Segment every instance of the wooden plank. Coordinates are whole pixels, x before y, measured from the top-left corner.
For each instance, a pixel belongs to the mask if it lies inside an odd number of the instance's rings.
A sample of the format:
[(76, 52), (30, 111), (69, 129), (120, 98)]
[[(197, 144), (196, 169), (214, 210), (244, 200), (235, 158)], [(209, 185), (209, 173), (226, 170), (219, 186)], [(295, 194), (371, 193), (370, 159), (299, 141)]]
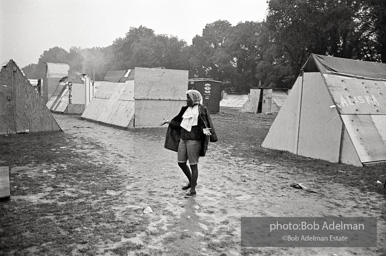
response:
[(161, 99), (186, 100), (186, 93), (188, 86), (188, 71), (184, 70), (177, 70), (154, 68), (135, 68), (135, 73), (134, 77), (135, 85), (135, 90), (134, 94), (136, 99)]
[(382, 114), (386, 114), (386, 82), (382, 81), (361, 79), (334, 75), (324, 75), (328, 86), (341, 114), (376, 114), (374, 115)]
[(339, 162), (342, 127), (342, 122), (336, 108), (330, 108), (334, 103), (329, 92), (327, 87), (324, 82), (322, 75), (319, 73), (304, 73), (301, 106), (298, 145), (298, 154), (308, 157), (326, 160), (332, 162)]
[(250, 89), (250, 93), (249, 93), (247, 102), (241, 107), (240, 112), (255, 113), (257, 113), (259, 101), (261, 89)]
[[(134, 84), (132, 80), (128, 83), (104, 83), (100, 84), (96, 95), (91, 101), (83, 113), (82, 118), (88, 119), (125, 128), (129, 126), (131, 122), (134, 117), (134, 105), (133, 90)], [(133, 100), (126, 100), (131, 98)]]
[(85, 106), (84, 104), (68, 104), (67, 110), (66, 113), (69, 114), (82, 114), (84, 112)]
[(97, 121), (99, 116), (102, 112), (108, 99), (93, 98), (88, 105), (83, 113), (81, 117), (90, 120)]
[(44, 101), (25, 77), (21, 71), (12, 60), (5, 68), (12, 74), (12, 80), (8, 82), (12, 86), (14, 93), (14, 98), (13, 98), (15, 106), (14, 113), (14, 117), (16, 129), (15, 133), (22, 132), (32, 132), (55, 131), (60, 131), (61, 129), (46, 106)]
[(113, 125), (121, 127), (127, 128), (130, 126), (130, 122), (133, 120), (134, 116), (135, 107), (133, 106), (135, 105), (134, 101), (118, 100), (117, 103), (114, 113), (110, 116), (108, 121)]
[(135, 128), (150, 127), (159, 127), (159, 124), (165, 120), (169, 120), (178, 114), (182, 106), (186, 105), (186, 100), (177, 101), (151, 100), (135, 100)]
[(105, 105), (102, 111), (97, 120), (97, 121), (105, 123), (109, 123), (108, 119), (111, 114), (111, 113), (115, 111), (115, 104), (116, 106), (118, 100), (125, 89), (125, 84), (123, 83), (119, 83), (114, 87), (114, 91), (111, 94), (109, 98), (105, 103)]
[(86, 99), (85, 86), (84, 84), (74, 83), (72, 85), (72, 104), (85, 104)]
[(120, 100), (126, 100), (133, 101), (134, 99), (134, 80), (130, 80), (125, 82), (125, 89), (123, 93), (121, 95), (119, 99)]
[(98, 83), (98, 88), (95, 94), (95, 97), (93, 98), (109, 99), (115, 90), (116, 88), (120, 83), (107, 82), (103, 82), (103, 81)]
[(47, 99), (50, 99), (56, 90), (59, 85), (59, 80), (60, 82), (61, 78), (48, 78), (44, 80), (48, 83), (46, 84), (47, 88)]
[[(52, 96), (48, 103), (46, 104), (49, 109), (55, 111), (60, 104), (64, 99), (68, 104), (68, 88), (67, 86), (63, 86), (62, 88), (61, 86), (61, 91), (56, 96)], [(50, 100), (54, 99), (54, 101), (53, 102)], [(51, 106), (48, 105), (51, 103)]]
[(280, 111), (280, 109), (284, 104), (288, 96), (288, 94), (284, 91), (276, 91), (274, 90), (272, 94), (272, 99), (278, 108)]
[(373, 115), (371, 116), (376, 128), (382, 139), (382, 141), (386, 146), (386, 116), (384, 115)]
[(65, 85), (66, 84), (60, 84), (57, 89), (51, 97), (46, 104), (47, 107), (51, 110), (51, 109), (55, 109), (57, 104), (58, 104), (63, 96), (63, 94), (65, 94), (67, 89)]
[(243, 107), (246, 103), (248, 100), (248, 95), (232, 95), (226, 94), (220, 102), (220, 107), (239, 108)]
[(262, 109), (262, 113), (271, 113), (272, 97), (272, 89), (263, 89)]
[(0, 134), (16, 133), (16, 129), (14, 117), (15, 107), (14, 94), (11, 83), (12, 79), (12, 73), (8, 72), (8, 69), (2, 69), (0, 73)]
[(9, 167), (7, 166), (0, 166), (0, 198), (1, 200), (8, 199), (10, 196), (10, 188), (9, 171)]
[(374, 116), (368, 115), (342, 115), (342, 118), (360, 159), (362, 163), (374, 162), (379, 161), (386, 161), (386, 133), (385, 129), (386, 121), (386, 115), (378, 115)]
[(344, 128), (341, 146), (340, 162), (343, 163), (361, 167), (363, 166), (359, 158), (357, 151), (354, 146), (354, 145), (346, 128)]

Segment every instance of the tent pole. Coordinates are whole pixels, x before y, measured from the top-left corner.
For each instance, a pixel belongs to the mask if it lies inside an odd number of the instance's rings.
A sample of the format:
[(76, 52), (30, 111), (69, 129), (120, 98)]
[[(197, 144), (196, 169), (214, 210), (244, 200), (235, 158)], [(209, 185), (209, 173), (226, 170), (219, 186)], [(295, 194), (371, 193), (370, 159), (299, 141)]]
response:
[(300, 100), (299, 105), (298, 126), (297, 130), (296, 147), (296, 154), (298, 154), (299, 146), (300, 129), (301, 119), (302, 101), (303, 90), (304, 78), (304, 71), (302, 68), (300, 72), (302, 79), (300, 89)]

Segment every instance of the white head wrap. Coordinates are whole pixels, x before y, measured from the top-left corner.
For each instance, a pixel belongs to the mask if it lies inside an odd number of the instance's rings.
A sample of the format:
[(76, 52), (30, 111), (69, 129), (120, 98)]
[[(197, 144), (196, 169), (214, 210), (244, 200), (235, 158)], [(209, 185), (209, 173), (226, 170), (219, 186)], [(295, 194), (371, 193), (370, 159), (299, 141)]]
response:
[(200, 92), (196, 90), (188, 90), (187, 93), (192, 100), (194, 105), (187, 108), (185, 112), (182, 117), (183, 119), (180, 125), (181, 127), (190, 132), (192, 127), (192, 126), (196, 126), (198, 124), (199, 108), (199, 104), (202, 104), (203, 98), (202, 100), (202, 96)]

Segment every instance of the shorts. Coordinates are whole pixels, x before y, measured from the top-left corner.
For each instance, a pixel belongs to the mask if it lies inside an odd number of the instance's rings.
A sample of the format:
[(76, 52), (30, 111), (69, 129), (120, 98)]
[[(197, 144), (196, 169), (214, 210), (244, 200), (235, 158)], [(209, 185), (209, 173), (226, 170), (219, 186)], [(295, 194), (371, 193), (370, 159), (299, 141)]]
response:
[(178, 148), (178, 163), (186, 163), (188, 159), (190, 165), (194, 165), (198, 164), (199, 156), (200, 151), (202, 146), (201, 141), (193, 140), (180, 140)]

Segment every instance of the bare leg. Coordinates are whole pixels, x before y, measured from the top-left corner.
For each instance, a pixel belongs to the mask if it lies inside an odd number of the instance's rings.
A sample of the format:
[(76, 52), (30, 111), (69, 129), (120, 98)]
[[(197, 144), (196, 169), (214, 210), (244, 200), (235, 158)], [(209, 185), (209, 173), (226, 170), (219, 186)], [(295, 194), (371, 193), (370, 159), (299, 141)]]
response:
[(189, 184), (191, 184), (192, 176), (191, 172), (189, 168), (186, 163), (178, 163), (179, 166), (182, 170), (188, 179), (189, 180)]
[(191, 186), (191, 192), (196, 192), (195, 190), (196, 184), (197, 186), (198, 172), (198, 165), (190, 165), (191, 171), (192, 171)]

